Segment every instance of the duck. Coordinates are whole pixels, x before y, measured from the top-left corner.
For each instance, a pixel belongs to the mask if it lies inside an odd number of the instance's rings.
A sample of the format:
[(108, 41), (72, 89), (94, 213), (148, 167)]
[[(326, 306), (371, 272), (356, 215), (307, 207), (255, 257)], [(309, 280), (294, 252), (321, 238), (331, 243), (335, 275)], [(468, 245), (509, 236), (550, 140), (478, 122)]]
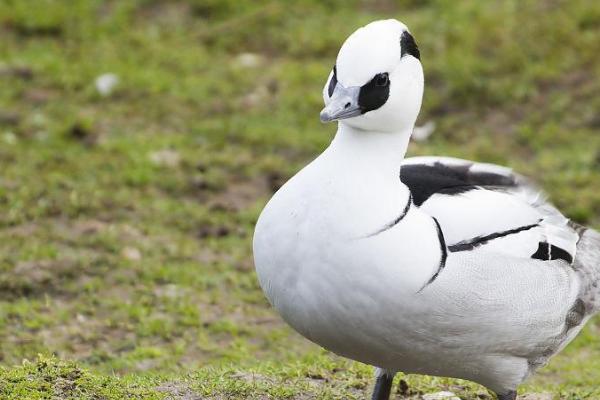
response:
[(352, 33), (342, 45), (323, 89), (324, 108), (320, 113), (321, 122), (337, 122), (337, 132), (327, 149), (290, 179), (269, 200), (257, 220), (253, 240), (253, 253), (258, 280), (266, 298), (287, 324), (309, 340), (338, 355), (376, 367), (372, 400), (387, 400), (390, 395), (393, 377), (399, 372), (466, 379), (483, 385), (501, 400), (516, 400), (519, 385), (574, 339), (588, 320), (600, 310), (600, 233), (571, 221), (562, 214), (533, 182), (506, 167), (443, 156), (405, 157), (423, 97), (424, 77), (419, 47), (406, 25), (395, 19), (373, 21)]

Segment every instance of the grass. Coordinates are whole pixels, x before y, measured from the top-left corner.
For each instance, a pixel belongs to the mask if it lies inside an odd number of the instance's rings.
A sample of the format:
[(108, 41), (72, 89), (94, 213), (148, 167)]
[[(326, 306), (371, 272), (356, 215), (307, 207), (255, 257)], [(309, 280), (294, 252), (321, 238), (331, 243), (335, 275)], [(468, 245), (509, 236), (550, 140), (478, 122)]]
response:
[[(0, 363), (0, 392), (4, 398), (213, 398), (364, 398), (371, 387), (371, 369), (333, 356), (295, 334), (271, 310), (258, 287), (251, 258), (251, 238), (257, 215), (272, 192), (328, 144), (335, 127), (320, 125), (321, 90), (341, 42), (353, 29), (374, 19), (396, 17), (409, 25), (421, 49), (427, 87), (419, 125), (433, 120), (437, 127), (430, 140), (411, 144), (410, 155), (441, 154), (507, 164), (539, 181), (559, 208), (576, 221), (600, 228), (600, 65), (596, 51), (600, 36), (600, 5), (591, 1), (509, 1), (495, 2), (310, 0), (293, 2), (189, 0), (185, 1), (7, 0), (0, 3)], [(523, 393), (550, 392), (560, 399), (600, 399), (600, 320), (592, 321), (577, 340), (521, 389)], [(466, 399), (475, 399), (487, 393), (481, 387), (456, 380), (401, 375), (402, 398), (449, 389)], [(102, 97), (95, 88), (95, 78), (108, 72), (120, 79), (112, 94)]]

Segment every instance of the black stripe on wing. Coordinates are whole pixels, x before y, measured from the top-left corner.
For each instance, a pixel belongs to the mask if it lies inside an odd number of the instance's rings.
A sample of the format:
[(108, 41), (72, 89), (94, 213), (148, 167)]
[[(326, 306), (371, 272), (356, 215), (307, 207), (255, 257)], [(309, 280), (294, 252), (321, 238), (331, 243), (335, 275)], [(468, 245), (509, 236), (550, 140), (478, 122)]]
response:
[(392, 221), (373, 233), (368, 235), (367, 236), (367, 237), (371, 237), (377, 235), (390, 229), (397, 225), (408, 213), (410, 209), (412, 202), (412, 195), (409, 193), (408, 199), (406, 204), (401, 214)]
[(552, 260), (561, 259), (572, 265), (573, 259), (572, 255), (565, 250), (557, 246), (550, 244), (546, 242), (540, 242), (537, 251), (530, 257), (534, 259), (545, 260)]
[(539, 226), (539, 223), (536, 223), (500, 232), (496, 232), (488, 235), (475, 237), (467, 240), (461, 241), (455, 244), (449, 245), (448, 248), (451, 252), (469, 251), (486, 244), (495, 239), (506, 237), (506, 236), (522, 232)]
[(448, 255), (448, 249), (443, 232), (440, 225), (438, 221), (434, 216), (432, 218), (435, 224), (440, 248), (440, 259), (437, 270), (431, 277), (428, 281), (417, 293), (421, 292), (426, 287), (435, 281), (439, 275), (445, 267)]
[[(494, 233), (465, 240), (448, 246), (448, 251), (453, 252), (470, 251), (488, 243), (495, 239), (503, 238), (507, 236), (529, 230), (539, 226), (539, 222), (535, 224), (527, 225), (509, 230)], [(571, 254), (565, 250), (555, 245), (544, 242), (539, 242), (538, 248), (535, 253), (531, 255), (531, 258), (545, 261), (561, 259), (570, 264), (573, 262), (573, 258)]]
[(400, 178), (403, 183), (408, 186), (412, 194), (414, 204), (418, 206), (422, 205), (426, 200), (434, 194), (439, 193), (449, 195), (461, 194), (479, 187), (513, 187), (518, 184), (513, 176), (497, 173), (478, 171), (471, 171), (474, 164), (470, 163), (455, 165), (449, 165), (438, 162), (431, 164), (410, 164), (402, 165), (400, 172)]

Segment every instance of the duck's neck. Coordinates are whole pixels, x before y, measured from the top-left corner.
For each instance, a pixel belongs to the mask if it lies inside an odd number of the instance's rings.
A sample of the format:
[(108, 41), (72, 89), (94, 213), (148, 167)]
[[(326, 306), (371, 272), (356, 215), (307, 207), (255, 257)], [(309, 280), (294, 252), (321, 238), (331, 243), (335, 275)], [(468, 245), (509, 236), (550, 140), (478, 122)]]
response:
[(379, 132), (360, 130), (349, 126), (343, 123), (339, 123), (336, 135), (331, 144), (331, 149), (343, 157), (347, 163), (352, 165), (351, 169), (361, 171), (366, 175), (373, 174), (379, 177), (393, 180), (399, 182), (400, 165), (406, 153), (412, 129), (406, 131), (392, 132)]

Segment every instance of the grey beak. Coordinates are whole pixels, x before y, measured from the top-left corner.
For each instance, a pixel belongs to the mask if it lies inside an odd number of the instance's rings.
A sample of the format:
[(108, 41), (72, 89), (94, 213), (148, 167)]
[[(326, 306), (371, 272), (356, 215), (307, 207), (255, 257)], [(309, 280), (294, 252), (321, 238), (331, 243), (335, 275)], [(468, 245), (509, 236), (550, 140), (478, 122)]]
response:
[(343, 86), (338, 82), (336, 86), (333, 94), (328, 104), (320, 113), (320, 119), (323, 123), (345, 119), (360, 115), (362, 113), (358, 101), (360, 90), (360, 86), (355, 86), (347, 88)]

